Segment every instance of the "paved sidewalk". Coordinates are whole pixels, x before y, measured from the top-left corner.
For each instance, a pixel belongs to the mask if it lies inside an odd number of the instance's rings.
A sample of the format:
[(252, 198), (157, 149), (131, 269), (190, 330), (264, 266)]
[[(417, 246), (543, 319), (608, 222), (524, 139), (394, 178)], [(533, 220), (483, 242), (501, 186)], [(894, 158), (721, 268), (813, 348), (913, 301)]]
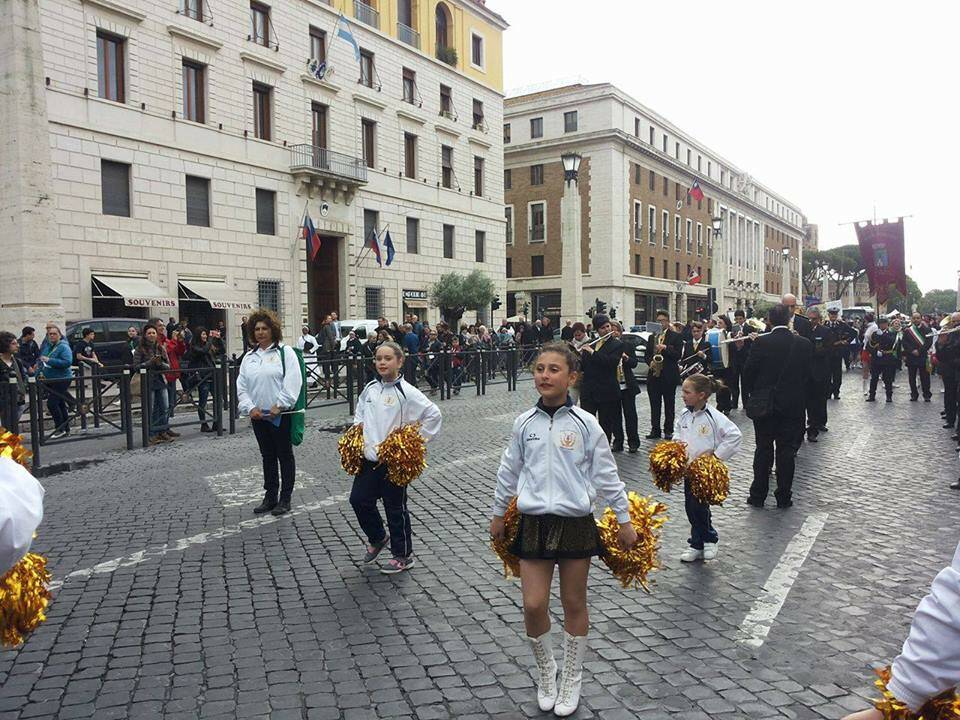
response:
[[(430, 449), (429, 469), (410, 489), (417, 567), (392, 578), (356, 565), (363, 546), (347, 497), (351, 481), (337, 464), (336, 435), (315, 422), (297, 454), (298, 483), (290, 516), (255, 518), (250, 511), (261, 495), (258, 451), (250, 431), (107, 456), (102, 463), (47, 478), (46, 516), (34, 549), (49, 556), (57, 584), (48, 622), (18, 651), (0, 651), (0, 718), (316, 718), (546, 718), (536, 707), (517, 582), (503, 580), (499, 562), (487, 545), (488, 513), (497, 466), (513, 417), (536, 400), (531, 387), (522, 385), (516, 394), (495, 389), (486, 397), (461, 396), (443, 404), (444, 430)], [(732, 463), (733, 495), (714, 517), (722, 539), (717, 562), (686, 567), (677, 560), (687, 534), (681, 495), (658, 493), (648, 477), (646, 453), (617, 456), (627, 487), (664, 499), (671, 509), (661, 552), (664, 563), (650, 594), (622, 590), (601, 564), (590, 571), (591, 636), (579, 719), (838, 718), (872, 694), (869, 664), (888, 661), (898, 652), (913, 610), (937, 571), (948, 563), (960, 535), (960, 494), (946, 488), (956, 477), (956, 461), (935, 404), (909, 403), (902, 387), (894, 404), (864, 404), (857, 391), (829, 403), (831, 431), (800, 452), (794, 508), (755, 510), (744, 504), (751, 475), (753, 433), (741, 410), (731, 415), (744, 431), (744, 448)], [(638, 400), (642, 429), (649, 417), (645, 392)], [(556, 593), (552, 600), (558, 644), (561, 608)], [(859, 379), (849, 374), (846, 384), (859, 391)]]

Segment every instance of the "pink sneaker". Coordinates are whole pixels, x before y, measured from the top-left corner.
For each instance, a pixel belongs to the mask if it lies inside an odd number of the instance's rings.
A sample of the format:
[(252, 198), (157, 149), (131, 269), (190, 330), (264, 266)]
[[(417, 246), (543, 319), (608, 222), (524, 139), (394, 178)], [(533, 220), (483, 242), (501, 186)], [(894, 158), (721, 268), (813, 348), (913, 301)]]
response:
[(394, 557), (384, 566), (380, 568), (382, 574), (395, 574), (400, 573), (409, 569), (415, 564), (414, 558), (411, 556), (404, 558)]

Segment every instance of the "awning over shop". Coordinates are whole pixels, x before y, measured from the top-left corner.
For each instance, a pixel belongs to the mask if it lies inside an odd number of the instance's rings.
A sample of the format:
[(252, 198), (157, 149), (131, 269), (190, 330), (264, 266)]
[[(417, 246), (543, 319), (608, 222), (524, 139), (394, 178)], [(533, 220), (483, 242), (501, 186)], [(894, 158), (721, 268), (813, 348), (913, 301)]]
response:
[(424, 309), (428, 309), (428, 304), (426, 300), (418, 299), (410, 299), (408, 298), (403, 300), (404, 305), (409, 308)]
[(179, 282), (180, 289), (184, 291), (185, 299), (192, 300), (206, 300), (214, 310), (231, 310), (252, 311), (254, 308), (252, 303), (237, 300), (237, 292), (227, 284), (225, 280), (181, 278)]
[(126, 307), (156, 307), (173, 308), (177, 307), (177, 299), (169, 297), (166, 290), (159, 287), (144, 277), (101, 274), (92, 275), (95, 297), (107, 298), (116, 297), (122, 297)]

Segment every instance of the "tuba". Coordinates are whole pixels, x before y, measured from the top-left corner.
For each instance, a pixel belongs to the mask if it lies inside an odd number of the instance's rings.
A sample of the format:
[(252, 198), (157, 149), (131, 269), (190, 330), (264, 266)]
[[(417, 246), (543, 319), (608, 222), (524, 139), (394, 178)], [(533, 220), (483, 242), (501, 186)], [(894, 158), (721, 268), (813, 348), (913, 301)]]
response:
[[(659, 377), (662, 371), (664, 362), (664, 358), (662, 354), (658, 353), (653, 356), (649, 365), (648, 374), (653, 377)], [(664, 343), (666, 336), (666, 332), (662, 332), (658, 338), (656, 344), (660, 345)]]

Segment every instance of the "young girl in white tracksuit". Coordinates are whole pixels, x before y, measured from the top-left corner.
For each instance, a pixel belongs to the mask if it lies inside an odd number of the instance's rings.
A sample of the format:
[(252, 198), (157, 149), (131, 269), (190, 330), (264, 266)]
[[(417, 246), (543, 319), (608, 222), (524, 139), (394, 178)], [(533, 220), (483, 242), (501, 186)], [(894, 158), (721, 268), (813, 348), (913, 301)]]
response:
[[(363, 466), (354, 481), (350, 499), (360, 525), (368, 540), (364, 563), (373, 563), (386, 545), (390, 542), (393, 558), (380, 569), (383, 574), (400, 573), (413, 566), (412, 535), (407, 503), (407, 487), (399, 487), (388, 480), (386, 465), (378, 464), (377, 447), (391, 431), (402, 425), (421, 421), (421, 435), (428, 441), (440, 431), (441, 413), (435, 404), (400, 376), (404, 356), (399, 344), (387, 341), (377, 347), (374, 363), (379, 378), (367, 384), (357, 401), (354, 424), (363, 423), (364, 451)], [(382, 498), (389, 531), (387, 535), (377, 504)]]
[[(675, 419), (674, 440), (686, 443), (689, 462), (703, 455), (711, 453), (724, 462), (728, 461), (740, 447), (742, 437), (739, 428), (723, 413), (708, 406), (709, 397), (718, 388), (718, 382), (702, 374), (695, 374), (688, 377), (682, 384), (682, 398), (686, 409)], [(684, 486), (686, 514), (691, 525), (691, 535), (688, 541), (689, 547), (679, 556), (682, 562), (706, 561), (716, 558), (719, 536), (712, 524), (712, 515), (710, 506), (694, 497), (691, 492), (689, 480), (685, 479)]]
[[(930, 592), (918, 606), (901, 653), (893, 662), (891, 679), (887, 688), (915, 714), (926, 701), (960, 684), (960, 546), (957, 547), (951, 566), (942, 570), (934, 580)], [(848, 716), (845, 720), (883, 720), (882, 712), (874, 709)]]
[[(538, 667), (538, 702), (540, 709), (564, 718), (578, 708), (588, 628), (586, 593), (590, 558), (603, 552), (592, 510), (597, 495), (614, 509), (620, 525), (619, 540), (624, 549), (634, 546), (638, 536), (629, 521), (628, 501), (606, 436), (595, 417), (574, 406), (567, 393), (577, 377), (577, 355), (564, 343), (548, 343), (543, 347), (534, 365), (535, 384), (541, 396), (537, 406), (516, 418), (509, 443), (503, 454), (497, 478), (490, 535), (501, 540), (504, 535), (504, 515), (512, 497), (517, 495), (520, 518), (517, 536), (511, 549), (519, 558), (526, 632)], [(564, 656), (558, 684), (557, 667), (550, 640), (549, 598), (554, 566), (560, 564), (560, 594), (564, 612)]]

